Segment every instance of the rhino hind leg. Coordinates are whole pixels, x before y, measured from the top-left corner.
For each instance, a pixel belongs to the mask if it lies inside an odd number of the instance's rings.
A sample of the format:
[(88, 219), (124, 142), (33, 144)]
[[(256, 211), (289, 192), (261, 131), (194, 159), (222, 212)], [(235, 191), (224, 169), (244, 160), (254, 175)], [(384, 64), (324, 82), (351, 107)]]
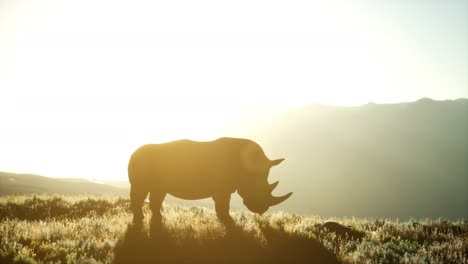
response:
[(229, 213), (230, 205), (231, 193), (226, 193), (228, 194), (220, 194), (213, 196), (213, 199), (215, 203), (215, 209), (217, 216), (221, 223), (222, 223), (226, 226), (232, 226), (234, 225), (234, 221), (232, 217), (231, 217)]
[(131, 205), (131, 209), (133, 213), (133, 222), (137, 224), (141, 223), (144, 217), (142, 208), (144, 201), (148, 195), (148, 191), (144, 188), (135, 184), (131, 185), (130, 195)]

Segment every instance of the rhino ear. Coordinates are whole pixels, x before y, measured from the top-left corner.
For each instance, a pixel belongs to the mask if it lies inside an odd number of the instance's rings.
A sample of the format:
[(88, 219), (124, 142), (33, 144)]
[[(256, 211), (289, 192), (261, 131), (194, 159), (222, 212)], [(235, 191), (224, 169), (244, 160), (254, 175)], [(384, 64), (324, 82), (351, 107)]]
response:
[(282, 159), (278, 159), (270, 161), (270, 167), (276, 166), (277, 165), (281, 163), (284, 159), (283, 157)]

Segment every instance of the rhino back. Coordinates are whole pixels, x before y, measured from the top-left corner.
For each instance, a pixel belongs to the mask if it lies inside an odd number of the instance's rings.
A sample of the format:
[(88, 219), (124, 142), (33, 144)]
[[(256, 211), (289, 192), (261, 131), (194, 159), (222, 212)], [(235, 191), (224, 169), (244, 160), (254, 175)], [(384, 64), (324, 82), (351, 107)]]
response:
[(177, 191), (184, 192), (183, 187), (194, 189), (205, 189), (210, 191), (222, 188), (232, 188), (243, 169), (240, 159), (241, 148), (250, 141), (243, 139), (225, 138), (221, 138), (217, 140), (206, 142), (200, 142), (188, 140), (182, 140), (161, 144), (150, 144), (142, 146), (133, 153), (129, 163), (129, 179), (131, 184), (144, 184), (156, 188), (165, 188)]

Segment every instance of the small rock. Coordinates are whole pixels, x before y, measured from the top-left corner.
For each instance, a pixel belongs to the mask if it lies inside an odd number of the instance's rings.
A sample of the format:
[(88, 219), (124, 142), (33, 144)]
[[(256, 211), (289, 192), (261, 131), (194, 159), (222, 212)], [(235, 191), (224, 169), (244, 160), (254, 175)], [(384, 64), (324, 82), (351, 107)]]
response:
[(322, 224), (321, 225), (320, 230), (324, 230), (329, 232), (333, 232), (338, 236), (341, 238), (360, 239), (362, 239), (365, 235), (365, 233), (353, 229), (349, 226), (345, 226), (335, 222), (326, 222)]

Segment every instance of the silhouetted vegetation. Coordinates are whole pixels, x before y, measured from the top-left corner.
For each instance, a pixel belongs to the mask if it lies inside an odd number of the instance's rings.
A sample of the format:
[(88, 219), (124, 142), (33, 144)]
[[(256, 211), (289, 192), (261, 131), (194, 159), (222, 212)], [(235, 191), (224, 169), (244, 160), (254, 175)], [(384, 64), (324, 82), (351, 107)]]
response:
[(78, 201), (72, 203), (59, 196), (53, 196), (46, 199), (42, 198), (38, 198), (35, 195), (30, 198), (26, 198), (21, 204), (14, 200), (7, 200), (0, 208), (0, 221), (5, 219), (32, 220), (61, 219), (79, 218), (92, 215), (97, 216), (101, 216), (107, 213), (117, 213), (122, 210), (127, 210), (129, 207), (128, 200), (123, 198), (105, 199), (91, 199), (91, 198), (76, 200)]
[(144, 206), (146, 218), (143, 226), (132, 225), (128, 199), (78, 196), (8, 196), (0, 198), (0, 263), (34, 263), (38, 262), (85, 263), (101, 262), (108, 263), (143, 263), (150, 261), (161, 263), (279, 263), (361, 263), (365, 262), (396, 263), (400, 262), (411, 263), (466, 263), (468, 259), (468, 223), (464, 221), (447, 221), (443, 219), (399, 222), (386, 219), (361, 219), (353, 218), (333, 219), (282, 213), (267, 214), (260, 216), (243, 211), (237, 211), (232, 214), (238, 227), (227, 229), (217, 220), (215, 211), (202, 207), (164, 206), (162, 226), (148, 224), (150, 215), (148, 206)]

